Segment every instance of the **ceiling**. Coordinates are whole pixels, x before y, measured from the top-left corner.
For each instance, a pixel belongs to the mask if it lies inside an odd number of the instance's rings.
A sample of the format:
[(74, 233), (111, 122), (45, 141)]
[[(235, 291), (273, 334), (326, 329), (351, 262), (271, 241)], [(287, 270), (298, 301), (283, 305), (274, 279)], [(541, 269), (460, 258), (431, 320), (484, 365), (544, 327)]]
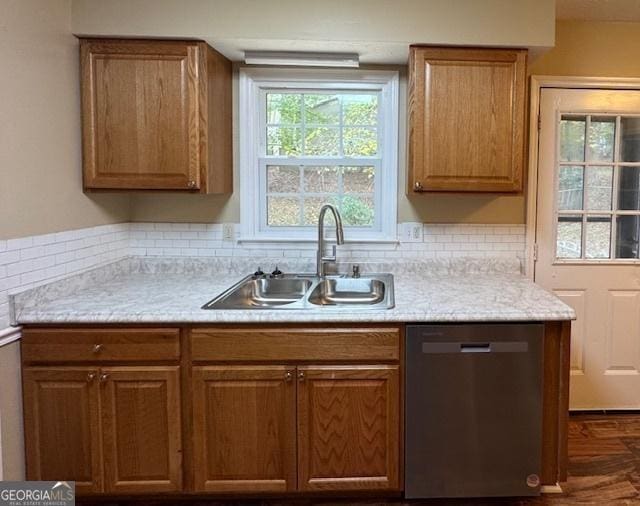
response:
[(556, 5), (556, 11), (557, 19), (562, 20), (605, 21), (640, 22), (640, 0), (557, 0)]

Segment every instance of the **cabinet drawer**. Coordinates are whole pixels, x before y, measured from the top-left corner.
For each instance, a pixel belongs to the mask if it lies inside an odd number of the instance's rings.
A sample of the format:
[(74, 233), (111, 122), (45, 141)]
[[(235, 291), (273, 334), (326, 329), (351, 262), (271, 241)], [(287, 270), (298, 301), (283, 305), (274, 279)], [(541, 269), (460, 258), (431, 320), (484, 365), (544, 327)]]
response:
[(179, 329), (88, 329), (24, 329), (22, 339), (22, 354), (24, 362), (104, 362), (131, 361), (176, 360), (180, 357)]
[(191, 333), (192, 358), (196, 361), (329, 361), (363, 361), (367, 360), (394, 361), (399, 359), (400, 328), (395, 327), (361, 328), (268, 328), (264, 329), (230, 328), (220, 329), (212, 328), (194, 329)]

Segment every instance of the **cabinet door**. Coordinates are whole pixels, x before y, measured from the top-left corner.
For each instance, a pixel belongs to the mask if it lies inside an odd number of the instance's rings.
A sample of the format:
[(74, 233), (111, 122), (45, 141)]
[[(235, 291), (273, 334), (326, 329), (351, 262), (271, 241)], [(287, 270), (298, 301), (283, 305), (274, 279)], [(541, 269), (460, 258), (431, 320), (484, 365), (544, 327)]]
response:
[(179, 491), (182, 486), (181, 410), (179, 387), (179, 366), (162, 366), (134, 367), (123, 367), (103, 368), (100, 375), (105, 477), (105, 488), (107, 492), (125, 493)]
[(193, 368), (193, 406), (195, 491), (244, 492), (278, 492), (296, 490), (295, 425), (295, 368), (282, 366), (208, 366)]
[(524, 146), (524, 112), (526, 61), (526, 50), (415, 47), (410, 50), (409, 129), (410, 144), (409, 155), (409, 191), (504, 192), (517, 192), (522, 190)]
[(84, 186), (89, 189), (198, 189), (200, 185), (199, 119), (198, 84), (198, 44), (178, 41), (148, 41), (81, 40)]
[(26, 453), (27, 479), (32, 480), (63, 481), (76, 481), (76, 491), (81, 494), (96, 493), (102, 491), (102, 476), (99, 430), (99, 407), (97, 370), (89, 368), (44, 367), (31, 368), (23, 369), (24, 422)]
[(399, 426), (400, 420), (398, 366), (390, 365), (355, 365), (351, 366), (306, 366), (298, 368), (298, 489), (306, 491), (333, 490), (399, 489)]

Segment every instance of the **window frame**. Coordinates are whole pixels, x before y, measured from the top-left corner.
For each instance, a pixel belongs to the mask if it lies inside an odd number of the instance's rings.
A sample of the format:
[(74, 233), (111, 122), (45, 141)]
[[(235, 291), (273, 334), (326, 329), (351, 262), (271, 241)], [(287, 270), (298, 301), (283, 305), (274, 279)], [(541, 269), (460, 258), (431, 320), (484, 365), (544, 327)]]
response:
[(379, 156), (368, 158), (330, 157), (325, 159), (333, 165), (349, 162), (359, 166), (370, 160), (370, 165), (376, 167), (376, 190), (374, 196), (375, 216), (374, 227), (349, 227), (345, 236), (346, 242), (397, 242), (398, 127), (399, 75), (398, 71), (376, 70), (295, 69), (285, 68), (240, 67), (239, 72), (239, 126), (240, 225), (241, 229), (239, 241), (274, 242), (309, 242), (317, 240), (316, 226), (284, 227), (266, 227), (266, 176), (265, 167), (266, 161), (299, 165), (304, 163), (304, 157), (285, 157), (267, 156), (261, 127), (265, 125), (264, 97), (268, 90), (365, 91), (377, 91), (379, 95), (378, 108), (378, 136)]

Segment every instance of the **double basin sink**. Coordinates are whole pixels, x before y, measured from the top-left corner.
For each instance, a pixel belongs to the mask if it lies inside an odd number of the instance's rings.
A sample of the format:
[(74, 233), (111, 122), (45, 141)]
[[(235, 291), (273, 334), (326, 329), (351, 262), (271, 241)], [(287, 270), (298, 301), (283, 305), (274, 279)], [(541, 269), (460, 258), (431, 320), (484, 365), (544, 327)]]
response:
[(322, 277), (305, 274), (289, 274), (276, 278), (248, 276), (203, 306), (203, 309), (310, 309), (327, 308), (348, 310), (361, 309), (391, 309), (394, 305), (393, 274), (379, 274), (363, 275), (357, 278), (344, 275), (334, 275)]

